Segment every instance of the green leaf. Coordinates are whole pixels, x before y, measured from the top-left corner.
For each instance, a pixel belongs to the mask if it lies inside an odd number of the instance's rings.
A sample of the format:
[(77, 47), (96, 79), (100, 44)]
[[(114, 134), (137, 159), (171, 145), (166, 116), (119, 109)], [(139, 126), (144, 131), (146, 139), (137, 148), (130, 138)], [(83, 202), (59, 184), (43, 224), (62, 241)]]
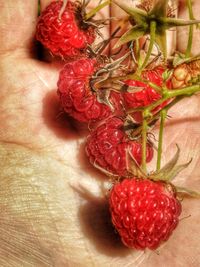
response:
[(142, 26), (145, 22), (146, 24), (147, 13), (143, 10), (138, 8), (130, 7), (130, 6), (120, 2), (122, 1), (120, 0), (113, 0), (112, 2), (114, 3), (122, 9), (127, 13), (134, 19), (136, 23), (141, 25), (142, 23)]
[(117, 42), (114, 47), (115, 48), (117, 48), (122, 45), (133, 40), (135, 40), (141, 37), (146, 34), (146, 29), (144, 27), (137, 25), (133, 27), (129, 30), (123, 35), (121, 37)]
[(168, 0), (157, 0), (155, 4), (154, 5), (153, 9), (151, 10), (149, 14), (150, 16), (153, 15), (156, 17), (166, 17), (168, 2)]

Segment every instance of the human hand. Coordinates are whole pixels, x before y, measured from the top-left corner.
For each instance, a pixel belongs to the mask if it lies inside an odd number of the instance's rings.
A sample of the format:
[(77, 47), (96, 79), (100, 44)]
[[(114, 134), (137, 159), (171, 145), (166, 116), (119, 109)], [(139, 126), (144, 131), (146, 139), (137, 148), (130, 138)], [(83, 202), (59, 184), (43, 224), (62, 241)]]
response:
[[(0, 142), (1, 170), (0, 189), (1, 207), (0, 234), (1, 238), (0, 247), (0, 265), (4, 267), (11, 266), (111, 266), (156, 266), (198, 266), (200, 261), (198, 244), (200, 237), (198, 226), (199, 219), (198, 200), (194, 199), (184, 199), (182, 217), (192, 216), (181, 221), (179, 226), (166, 244), (159, 249), (159, 256), (154, 252), (145, 252), (131, 250), (124, 247), (111, 226), (106, 200), (100, 189), (106, 179), (89, 165), (84, 157), (83, 147), (86, 131), (61, 115), (58, 119), (59, 109), (59, 104), (56, 92), (56, 84), (61, 63), (39, 61), (34, 54), (34, 45), (33, 40), (37, 16), (37, 1), (0, 0), (0, 7), (1, 16), (0, 33), (1, 45), (0, 49), (1, 83), (1, 107), (0, 117), (1, 121)], [(185, 162), (193, 156), (193, 160), (189, 167), (176, 178), (176, 184), (200, 189), (198, 165), (200, 160), (199, 155), (199, 104), (200, 100), (198, 96), (194, 96), (181, 102), (169, 112), (172, 118), (168, 121), (165, 134), (164, 161), (169, 159), (174, 154), (176, 142), (182, 150), (180, 161)], [(178, 32), (177, 46), (181, 49), (180, 43), (187, 42), (184, 33)], [(50, 1), (42, 0), (41, 4), (42, 10)], [(119, 10), (113, 10), (112, 16), (119, 16)], [(104, 8), (103, 16), (108, 17), (109, 11)], [(182, 15), (185, 11), (185, 4), (182, 10)], [(199, 51), (197, 46), (193, 51)], [(195, 1), (194, 5), (200, 5)]]

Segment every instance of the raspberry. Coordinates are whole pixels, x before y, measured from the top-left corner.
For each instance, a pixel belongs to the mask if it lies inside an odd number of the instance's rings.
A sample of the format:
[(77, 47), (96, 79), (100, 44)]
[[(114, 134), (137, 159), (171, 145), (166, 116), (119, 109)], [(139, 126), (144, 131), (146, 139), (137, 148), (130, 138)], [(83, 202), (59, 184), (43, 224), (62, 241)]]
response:
[[(100, 120), (107, 117), (112, 114), (111, 108), (107, 105), (98, 101), (96, 92), (93, 91), (90, 85), (90, 80), (92, 76), (98, 67), (97, 61), (95, 59), (83, 58), (73, 62), (67, 63), (61, 71), (58, 82), (58, 93), (60, 97), (61, 104), (65, 112), (77, 120), (81, 122), (88, 122), (92, 121)], [(121, 95), (118, 93), (114, 91), (110, 92), (109, 101), (112, 105), (114, 107), (120, 112), (120, 101)]]
[(92, 44), (95, 39), (95, 32), (94, 27), (83, 22), (83, 19), (81, 13), (81, 4), (78, 2), (72, 2), (68, 0), (66, 7), (60, 19), (59, 16), (63, 3), (63, 1), (57, 1), (51, 2), (49, 6), (42, 12), (38, 20), (36, 31), (36, 39), (41, 42), (44, 46), (50, 50), (52, 54), (57, 55), (63, 57), (73, 57), (78, 56), (83, 53), (88, 44)]
[[(126, 104), (128, 108), (134, 108), (143, 107), (147, 106), (161, 98), (161, 95), (154, 89), (148, 85), (140, 81), (136, 80), (127, 80), (126, 83), (127, 84), (131, 86), (144, 88), (144, 89), (138, 92), (133, 93), (129, 93), (129, 92), (124, 93), (124, 97)], [(164, 68), (158, 67), (157, 68), (153, 70), (149, 70), (143, 73), (142, 78), (143, 78), (159, 86), (162, 86), (162, 73), (164, 72)]]
[(176, 193), (172, 190), (172, 186), (163, 182), (155, 182), (148, 179), (144, 180), (134, 178), (130, 179), (125, 179), (120, 183), (114, 185), (110, 193), (109, 200), (112, 222), (119, 234), (123, 243), (128, 247), (144, 250), (146, 247), (153, 250), (157, 248), (160, 244), (168, 239), (178, 224), (179, 220), (179, 216), (181, 213), (181, 204), (176, 198)]
[[(131, 86), (141, 88), (139, 87), (144, 88), (144, 89), (138, 92), (132, 93), (128, 92), (124, 93), (124, 97), (125, 103), (127, 108), (135, 108), (144, 107), (149, 105), (161, 99), (161, 95), (155, 89), (148, 85), (143, 82), (136, 80), (127, 80), (126, 83), (127, 84)], [(145, 71), (142, 75), (142, 78), (155, 84), (161, 87), (163, 82), (162, 73), (163, 75), (164, 70), (165, 69), (160, 66), (152, 70)], [(142, 117), (141, 112), (135, 112), (133, 115), (134, 119), (138, 122), (142, 122)], [(153, 110), (152, 111), (153, 114), (157, 112), (165, 106), (168, 102), (167, 100)], [(171, 83), (169, 80), (167, 83), (167, 87), (169, 88), (171, 87)]]
[[(124, 132), (123, 127), (123, 120), (116, 117), (114, 117), (107, 120), (93, 131), (87, 140), (86, 148), (86, 152), (88, 156), (91, 163), (98, 166), (102, 168), (106, 171), (120, 176), (127, 176), (128, 174), (127, 149), (134, 158), (138, 164), (141, 164), (142, 156), (142, 144), (138, 141), (134, 141), (129, 139), (128, 135)], [(151, 161), (153, 157), (153, 149), (151, 145), (147, 143), (147, 162)]]

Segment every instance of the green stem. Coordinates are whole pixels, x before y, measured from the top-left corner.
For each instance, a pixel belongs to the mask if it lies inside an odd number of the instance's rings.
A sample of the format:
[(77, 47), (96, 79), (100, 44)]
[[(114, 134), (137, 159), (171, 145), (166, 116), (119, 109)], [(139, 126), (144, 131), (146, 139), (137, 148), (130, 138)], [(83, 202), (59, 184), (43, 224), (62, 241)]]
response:
[(143, 116), (142, 131), (142, 168), (145, 174), (147, 173), (146, 162), (146, 153), (147, 137), (147, 129), (148, 125), (147, 124), (147, 120), (145, 116), (145, 111), (144, 109)]
[[(166, 106), (164, 107), (166, 110), (167, 113), (168, 111), (168, 110), (183, 99), (183, 96), (180, 96), (176, 98)], [(152, 123), (156, 122), (156, 119), (157, 121), (160, 117), (160, 115), (162, 111), (161, 109), (159, 112), (154, 115), (154, 116), (149, 119), (147, 119), (147, 123), (150, 127)], [(137, 137), (136, 136), (140, 135), (140, 134), (142, 130), (142, 126), (139, 126), (135, 131), (134, 129), (134, 134), (130, 135), (133, 137)]]
[(165, 120), (167, 115), (167, 111), (168, 110), (164, 109), (160, 112), (161, 119), (160, 124), (159, 137), (158, 146), (157, 161), (157, 171), (160, 170), (161, 166), (162, 149), (163, 145), (163, 136), (164, 128)]
[[(169, 99), (174, 98), (178, 96), (190, 96), (195, 93), (200, 91), (200, 85), (196, 84), (198, 85), (194, 85), (180, 89), (172, 90), (168, 90), (163, 93), (163, 97), (159, 100), (150, 105), (146, 108), (146, 112), (148, 113), (149, 112), (161, 104), (165, 101)], [(131, 111), (130, 109), (129, 114)]]
[(189, 86), (181, 89), (172, 90), (168, 90), (166, 93), (166, 99), (169, 99), (174, 97), (183, 95), (188, 96), (189, 96), (199, 91), (200, 91), (200, 85), (198, 84), (196, 85)]
[[(193, 25), (190, 25), (189, 30), (188, 42), (186, 51), (185, 56), (186, 58), (190, 57), (192, 45), (193, 35)], [(187, 0), (187, 4), (189, 13), (189, 17), (192, 21), (194, 18), (193, 13), (191, 0)]]
[(88, 20), (92, 17), (99, 11), (103, 8), (111, 3), (111, 0), (108, 0), (103, 3), (99, 5), (93, 9), (88, 13), (86, 14), (85, 19), (86, 20)]
[(142, 69), (140, 70), (144, 69), (147, 64), (152, 52), (154, 43), (155, 43), (156, 26), (156, 21), (151, 21), (150, 26), (150, 42), (146, 56), (144, 61), (140, 69)]

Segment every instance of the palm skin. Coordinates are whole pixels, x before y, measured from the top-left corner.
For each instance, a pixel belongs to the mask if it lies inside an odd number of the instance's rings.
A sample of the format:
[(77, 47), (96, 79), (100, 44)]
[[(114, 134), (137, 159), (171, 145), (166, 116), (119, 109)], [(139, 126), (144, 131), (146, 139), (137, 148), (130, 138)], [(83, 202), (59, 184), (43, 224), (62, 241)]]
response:
[[(0, 0), (0, 10), (1, 14), (0, 33), (1, 45), (0, 49), (1, 87), (0, 95), (1, 99), (0, 114), (1, 127), (0, 132), (0, 164), (1, 168), (0, 181), (0, 205), (1, 209), (0, 230), (0, 266), (62, 266), (146, 266), (150, 267), (156, 265), (165, 267), (176, 266), (198, 266), (200, 262), (200, 252), (199, 245), (200, 235), (198, 227), (199, 219), (198, 199), (184, 199), (182, 217), (192, 216), (181, 221), (179, 226), (172, 237), (159, 251), (159, 255), (153, 252), (134, 251), (124, 247), (111, 227), (105, 193), (101, 192), (102, 185), (106, 180), (104, 176), (95, 171), (84, 158), (83, 144), (85, 129), (81, 130), (64, 117), (58, 116), (60, 111), (58, 99), (56, 93), (56, 85), (60, 63), (45, 63), (36, 59), (32, 52), (33, 40), (37, 14), (37, 0), (25, 1)], [(199, 135), (200, 102), (199, 97), (195, 96), (178, 104), (169, 114), (175, 119), (169, 120), (166, 127), (163, 163), (171, 157), (175, 150), (175, 143), (178, 143), (182, 151), (180, 161), (184, 162), (193, 156), (193, 161), (186, 171), (180, 174), (175, 181), (178, 185), (187, 185), (191, 188), (200, 189), (199, 174), (198, 166), (200, 162), (199, 151), (200, 146)], [(43, 9), (49, 1), (41, 2)]]

